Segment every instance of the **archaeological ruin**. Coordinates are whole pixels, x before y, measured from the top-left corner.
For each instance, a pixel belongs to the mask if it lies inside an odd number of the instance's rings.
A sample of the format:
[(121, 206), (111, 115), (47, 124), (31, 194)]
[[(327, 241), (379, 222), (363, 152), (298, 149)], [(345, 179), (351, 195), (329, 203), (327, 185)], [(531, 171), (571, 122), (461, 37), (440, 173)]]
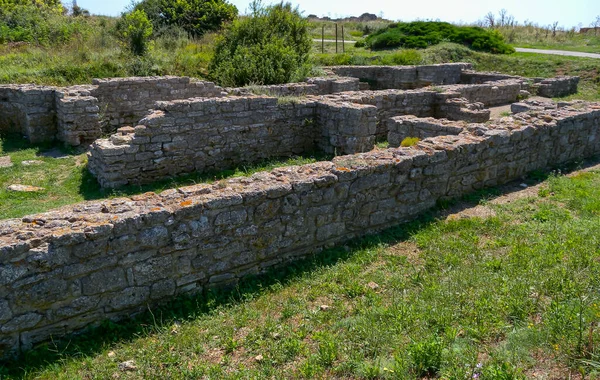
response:
[[(6, 357), (97, 324), (130, 316), (178, 295), (202, 292), (210, 287), (230, 285), (247, 275), (257, 274), (347, 240), (411, 220), (443, 199), (455, 198), (482, 188), (503, 184), (539, 169), (600, 154), (600, 104), (525, 99), (529, 96), (560, 97), (577, 92), (578, 77), (535, 79), (472, 71), (469, 63), (405, 67), (363, 66), (327, 68), (330, 75), (296, 84), (227, 89), (189, 78), (168, 77), (101, 79), (90, 85), (63, 88), (27, 85), (0, 85), (0, 132), (18, 132), (33, 143), (54, 140), (73, 146), (89, 146), (88, 169), (105, 189), (147, 183), (187, 173), (220, 170), (275, 157), (288, 157), (317, 150), (336, 156), (330, 161), (281, 168), (244, 177), (128, 197), (80, 203), (36, 215), (0, 221), (0, 357)], [(489, 107), (510, 104), (514, 114), (491, 120)], [(414, 146), (401, 147), (405, 138), (421, 139)], [(377, 142), (387, 140), (389, 148), (374, 148)]]

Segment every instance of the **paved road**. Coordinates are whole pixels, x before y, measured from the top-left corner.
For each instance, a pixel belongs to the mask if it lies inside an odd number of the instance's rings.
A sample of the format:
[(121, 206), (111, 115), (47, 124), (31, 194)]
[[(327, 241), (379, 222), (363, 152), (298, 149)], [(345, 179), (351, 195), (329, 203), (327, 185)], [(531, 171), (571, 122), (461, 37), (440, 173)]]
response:
[(518, 52), (534, 53), (543, 54), (557, 55), (570, 56), (590, 58), (595, 58), (600, 59), (600, 54), (570, 51), (554, 50), (531, 49), (529, 48), (514, 48)]
[[(553, 50), (534, 49), (528, 48), (514, 48), (518, 52), (534, 53), (541, 54), (558, 55), (567, 56), (571, 56), (589, 58), (593, 58), (600, 59), (600, 54), (596, 53), (577, 52), (573, 51)], [(324, 42), (329, 43), (334, 43), (337, 41), (330, 39), (325, 39)], [(356, 41), (351, 40), (346, 40), (345, 43), (349, 43), (354, 44)], [(312, 39), (316, 42), (321, 42), (321, 39)], [(342, 43), (341, 38), (337, 42)]]

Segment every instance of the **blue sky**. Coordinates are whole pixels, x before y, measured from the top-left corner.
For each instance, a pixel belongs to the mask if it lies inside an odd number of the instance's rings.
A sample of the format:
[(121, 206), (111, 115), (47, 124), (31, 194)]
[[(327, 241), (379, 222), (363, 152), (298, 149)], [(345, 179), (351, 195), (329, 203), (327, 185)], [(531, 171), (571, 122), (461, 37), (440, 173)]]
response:
[[(384, 17), (389, 19), (407, 21), (418, 19), (426, 19), (470, 23), (482, 18), (486, 14), (491, 11), (496, 14), (500, 9), (504, 8), (520, 22), (529, 20), (544, 26), (558, 21), (560, 26), (568, 28), (581, 24), (588, 27), (600, 13), (600, 0), (594, 0), (480, 0), (476, 1), (454, 0), (400, 1), (381, 0), (359, 1), (337, 0), (291, 0), (293, 4), (298, 5), (305, 15), (311, 14), (334, 17), (357, 16), (365, 12), (379, 14), (383, 12)], [(119, 15), (131, 1), (127, 0), (77, 0), (78, 5), (96, 14)], [(248, 8), (249, 0), (229, 0), (243, 13)]]

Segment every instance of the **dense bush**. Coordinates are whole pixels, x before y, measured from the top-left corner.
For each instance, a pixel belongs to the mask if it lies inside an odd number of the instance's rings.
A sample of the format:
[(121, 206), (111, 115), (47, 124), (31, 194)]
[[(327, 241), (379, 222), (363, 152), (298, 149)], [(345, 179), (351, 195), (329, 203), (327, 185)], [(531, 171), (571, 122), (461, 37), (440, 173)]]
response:
[(0, 0), (0, 43), (15, 42), (28, 42), (42, 45), (59, 44), (69, 41), (73, 35), (81, 32), (86, 29), (86, 23), (80, 19), (68, 17), (63, 15), (64, 10), (60, 1), (50, 0), (40, 1), (42, 0)]
[(452, 42), (464, 45), (474, 50), (487, 52), (504, 54), (514, 52), (514, 49), (505, 43), (501, 34), (496, 31), (491, 31), (478, 27), (457, 26), (443, 22), (428, 22), (418, 21), (416, 22), (391, 24), (386, 28), (378, 30), (366, 38), (365, 42), (366, 46), (372, 49), (385, 49), (402, 47), (405, 48), (424, 48), (444, 42)]
[(147, 52), (148, 48), (149, 38), (152, 34), (152, 25), (143, 10), (136, 10), (128, 14), (124, 14), (117, 26), (118, 34), (122, 41), (127, 45), (129, 49), (134, 55), (141, 56)]
[(199, 37), (207, 32), (219, 30), (223, 23), (231, 21), (237, 16), (237, 8), (224, 0), (144, 0), (134, 6), (134, 10), (144, 11), (152, 23), (155, 30), (159, 31), (175, 26), (182, 28), (193, 37)]
[(214, 56), (209, 68), (210, 76), (222, 85), (231, 86), (240, 86), (250, 84), (271, 84), (284, 83), (301, 79), (309, 70), (308, 60), (312, 42), (308, 32), (308, 21), (301, 16), (300, 12), (289, 3), (281, 3), (266, 7), (255, 1), (252, 5), (252, 14), (248, 17), (237, 20), (227, 29), (223, 37), (216, 43)]

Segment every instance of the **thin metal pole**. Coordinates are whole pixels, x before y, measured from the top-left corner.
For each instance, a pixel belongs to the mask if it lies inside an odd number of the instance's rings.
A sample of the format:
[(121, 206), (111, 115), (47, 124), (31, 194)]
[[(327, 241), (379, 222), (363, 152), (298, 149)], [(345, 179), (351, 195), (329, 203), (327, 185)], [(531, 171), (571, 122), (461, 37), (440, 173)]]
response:
[(336, 55), (338, 52), (338, 26), (336, 22), (335, 24), (335, 39)]
[(324, 32), (325, 26), (323, 23), (322, 28), (322, 53), (324, 53)]

